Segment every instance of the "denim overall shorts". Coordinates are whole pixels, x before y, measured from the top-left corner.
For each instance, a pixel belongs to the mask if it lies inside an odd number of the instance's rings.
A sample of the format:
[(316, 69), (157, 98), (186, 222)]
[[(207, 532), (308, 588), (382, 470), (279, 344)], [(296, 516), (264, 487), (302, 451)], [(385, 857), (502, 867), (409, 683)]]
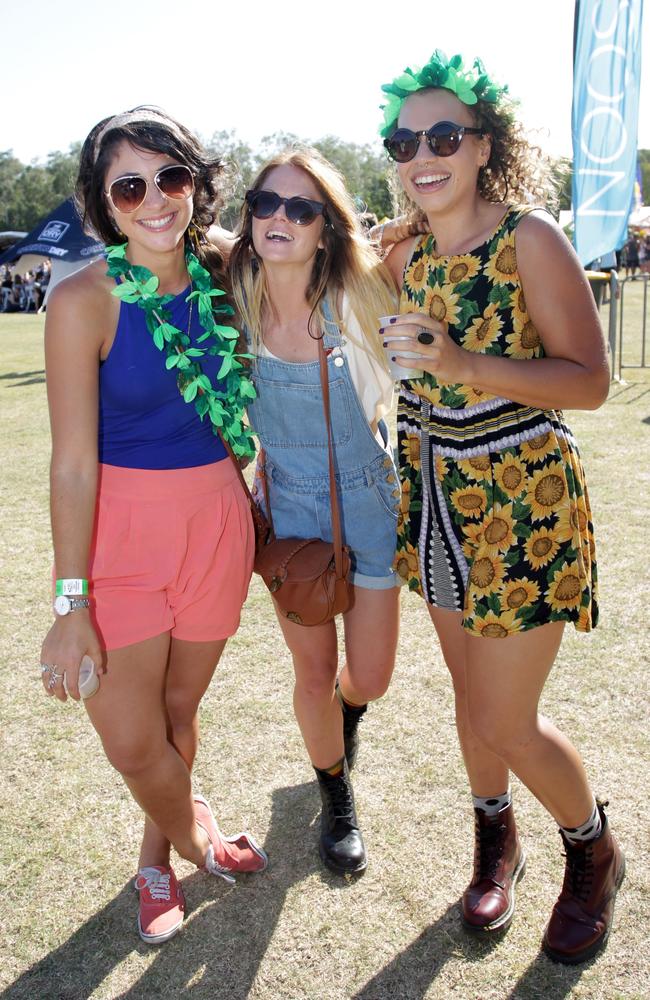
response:
[[(275, 536), (332, 539), (328, 462), (328, 438), (324, 414), (319, 361), (298, 364), (258, 355), (253, 364), (253, 379), (258, 397), (247, 407), (250, 423), (266, 453), (266, 472)], [(323, 343), (328, 356), (328, 371), (335, 471), (344, 542), (351, 549), (352, 583), (366, 589), (388, 589), (400, 584), (392, 568), (396, 545), (396, 529), (400, 498), (400, 486), (384, 421), (379, 425), (384, 447), (375, 439), (354, 387), (341, 344), (341, 334), (325, 304), (326, 331)], [(264, 505), (263, 492), (256, 478), (254, 489), (256, 499)]]

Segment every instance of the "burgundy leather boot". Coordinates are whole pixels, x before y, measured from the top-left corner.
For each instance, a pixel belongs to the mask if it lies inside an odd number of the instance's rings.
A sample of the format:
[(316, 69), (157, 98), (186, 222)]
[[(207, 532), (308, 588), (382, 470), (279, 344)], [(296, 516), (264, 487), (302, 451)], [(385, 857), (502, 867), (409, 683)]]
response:
[(603, 824), (602, 831), (596, 839), (587, 842), (571, 843), (560, 830), (564, 845), (566, 861), (564, 883), (543, 938), (543, 949), (552, 960), (566, 964), (577, 964), (590, 958), (606, 943), (612, 925), (615, 897), (625, 875), (625, 857), (610, 832), (603, 806), (608, 804), (598, 802), (598, 808)]
[(525, 857), (517, 833), (512, 805), (508, 805), (495, 816), (488, 816), (482, 809), (475, 809), (475, 848), (473, 877), (462, 898), (462, 918), (465, 928), (475, 932), (495, 932), (507, 930), (512, 920), (515, 907), (515, 888), (525, 871)]

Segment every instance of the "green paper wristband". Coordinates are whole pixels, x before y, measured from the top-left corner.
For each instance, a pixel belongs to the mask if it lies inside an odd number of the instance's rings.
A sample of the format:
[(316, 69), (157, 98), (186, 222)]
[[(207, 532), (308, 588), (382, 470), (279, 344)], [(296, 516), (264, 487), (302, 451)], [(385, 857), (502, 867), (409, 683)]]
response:
[(85, 579), (57, 579), (55, 586), (55, 596), (88, 596), (88, 581)]

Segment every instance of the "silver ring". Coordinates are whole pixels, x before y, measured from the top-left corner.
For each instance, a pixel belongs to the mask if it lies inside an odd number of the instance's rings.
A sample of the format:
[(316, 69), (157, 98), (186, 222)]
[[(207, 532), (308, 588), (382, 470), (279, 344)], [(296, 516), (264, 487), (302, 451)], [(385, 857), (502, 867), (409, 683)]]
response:
[(62, 679), (63, 675), (58, 673), (53, 669), (52, 669), (50, 677), (47, 685), (49, 690), (54, 689), (58, 681)]
[(48, 664), (42, 663), (40, 665), (41, 672), (44, 673), (52, 670), (52, 666)]

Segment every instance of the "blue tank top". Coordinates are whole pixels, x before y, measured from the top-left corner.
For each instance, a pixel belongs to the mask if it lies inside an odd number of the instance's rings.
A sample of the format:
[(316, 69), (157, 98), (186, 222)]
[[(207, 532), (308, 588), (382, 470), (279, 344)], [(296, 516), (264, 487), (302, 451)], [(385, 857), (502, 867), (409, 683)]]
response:
[[(99, 417), (98, 454), (100, 462), (121, 467), (158, 470), (186, 468), (214, 463), (228, 457), (225, 448), (207, 416), (201, 422), (194, 405), (183, 400), (176, 382), (176, 372), (165, 368), (166, 352), (158, 350), (146, 326), (145, 312), (135, 304), (121, 302), (115, 339), (106, 360), (99, 365)], [(189, 289), (185, 290), (168, 303), (173, 325), (187, 331), (190, 304), (185, 302)], [(207, 355), (199, 362), (216, 389), (219, 385), (215, 377), (222, 359)], [(190, 337), (193, 344), (203, 332), (195, 303), (192, 311)]]

